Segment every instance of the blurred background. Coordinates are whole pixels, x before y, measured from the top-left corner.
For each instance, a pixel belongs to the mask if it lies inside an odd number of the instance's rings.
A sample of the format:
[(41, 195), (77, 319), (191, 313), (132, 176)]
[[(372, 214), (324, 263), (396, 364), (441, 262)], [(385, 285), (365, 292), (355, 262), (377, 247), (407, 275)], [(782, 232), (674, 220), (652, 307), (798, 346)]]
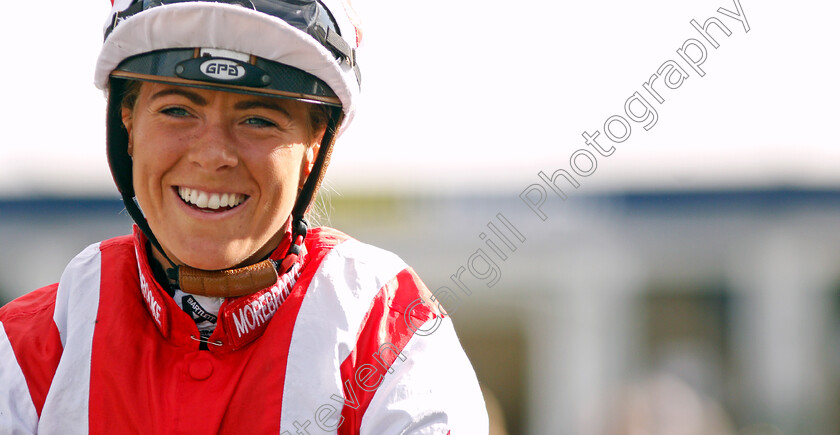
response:
[[(495, 434), (838, 434), (840, 430), (840, 221), (840, 145), (836, 131), (840, 90), (836, 52), (838, 2), (739, 1), (746, 25), (717, 10), (738, 11), (734, 0), (665, 1), (513, 2), (466, 0), (456, 2), (353, 0), (364, 22), (363, 101), (354, 125), (339, 141), (319, 204), (319, 222), (400, 254), (445, 302), (485, 392)], [(57, 281), (66, 263), (89, 243), (130, 231), (130, 224), (111, 182), (104, 153), (104, 97), (91, 83), (109, 1), (81, 2), (9, 3), (0, 17), (0, 36), (5, 43), (0, 79), (4, 97), (0, 116), (0, 305), (32, 289)], [(655, 83), (663, 101), (658, 103), (643, 85), (670, 60), (683, 67), (685, 78), (672, 89)], [(702, 42), (707, 51), (701, 75), (676, 53), (690, 37)], [(716, 16), (731, 35), (712, 24), (709, 33), (720, 45), (715, 49), (689, 22), (703, 23)], [(631, 129), (608, 123), (614, 136), (628, 136), (618, 144), (605, 137), (605, 123), (617, 114)], [(581, 133), (597, 131), (603, 152), (586, 145)], [(650, 106), (624, 105), (638, 91)]]

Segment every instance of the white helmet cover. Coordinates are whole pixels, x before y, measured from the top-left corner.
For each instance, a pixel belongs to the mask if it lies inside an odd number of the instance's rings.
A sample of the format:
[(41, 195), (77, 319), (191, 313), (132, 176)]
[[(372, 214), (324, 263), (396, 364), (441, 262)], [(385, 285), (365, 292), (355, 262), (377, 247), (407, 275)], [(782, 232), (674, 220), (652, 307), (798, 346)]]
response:
[[(360, 31), (352, 21), (355, 16), (350, 6), (343, 0), (319, 0), (327, 9), (334, 20), (342, 39), (353, 52), (351, 60), (342, 60), (311, 36), (280, 18), (240, 5), (207, 1), (174, 2), (146, 9), (128, 16), (123, 13), (137, 3), (145, 4), (150, 0), (115, 0), (105, 30), (114, 29), (107, 35), (98, 59), (95, 74), (95, 85), (102, 90), (107, 89), (110, 75), (122, 61), (133, 56), (158, 50), (181, 48), (206, 48), (230, 50), (255, 56), (302, 70), (324, 81), (340, 100), (344, 116), (338, 135), (345, 130), (352, 120), (360, 90), (357, 74), (355, 52), (359, 45)], [(247, 0), (238, 3), (251, 3)]]

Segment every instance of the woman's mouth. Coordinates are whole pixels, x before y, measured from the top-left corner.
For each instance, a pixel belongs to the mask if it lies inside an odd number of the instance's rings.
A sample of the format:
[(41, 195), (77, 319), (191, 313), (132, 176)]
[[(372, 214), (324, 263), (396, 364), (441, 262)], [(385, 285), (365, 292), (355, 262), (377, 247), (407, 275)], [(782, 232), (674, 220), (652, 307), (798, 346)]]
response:
[(177, 187), (178, 194), (185, 203), (195, 208), (203, 210), (228, 210), (236, 207), (245, 201), (249, 196), (237, 193), (211, 193), (202, 191), (197, 189), (193, 189), (181, 186)]

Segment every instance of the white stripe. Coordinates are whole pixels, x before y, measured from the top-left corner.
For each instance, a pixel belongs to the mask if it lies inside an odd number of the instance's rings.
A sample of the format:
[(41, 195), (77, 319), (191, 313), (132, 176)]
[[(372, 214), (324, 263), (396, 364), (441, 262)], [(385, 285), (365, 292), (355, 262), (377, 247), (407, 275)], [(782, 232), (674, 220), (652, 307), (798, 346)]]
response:
[(99, 291), (101, 271), (101, 255), (98, 243), (88, 247), (70, 262), (62, 275), (57, 291), (54, 319), (65, 347), (42, 412), (39, 430), (44, 433), (88, 434), (89, 395), (92, 342), (99, 302)]
[(311, 422), (309, 429), (313, 433), (321, 433), (316, 423), (315, 412), (323, 405), (332, 405), (340, 411), (344, 403), (330, 399), (333, 394), (343, 396), (340, 375), (340, 365), (354, 348), (357, 335), (374, 297), (385, 284), (408, 266), (394, 254), (351, 239), (338, 245), (325, 257), (310, 284), (297, 317), (289, 349), (283, 397), (289, 399), (283, 401), (281, 427), (283, 431), (296, 432), (292, 422), (297, 421), (302, 424), (307, 420)]
[(433, 434), (446, 434), (450, 431), (454, 434), (487, 434), (489, 429), (486, 408), (475, 373), (456, 336), (451, 320), (445, 317), (435, 330), (435, 325), (440, 319), (429, 320), (417, 331), (430, 331), (426, 337), (415, 333), (403, 350), (406, 360), (396, 359), (391, 367), (395, 371), (385, 376), (369, 405), (367, 413), (363, 416), (360, 431), (362, 435)]
[(37, 432), (38, 416), (23, 374), (19, 366), (10, 343), (4, 329), (2, 322), (0, 322), (0, 434), (33, 434)]

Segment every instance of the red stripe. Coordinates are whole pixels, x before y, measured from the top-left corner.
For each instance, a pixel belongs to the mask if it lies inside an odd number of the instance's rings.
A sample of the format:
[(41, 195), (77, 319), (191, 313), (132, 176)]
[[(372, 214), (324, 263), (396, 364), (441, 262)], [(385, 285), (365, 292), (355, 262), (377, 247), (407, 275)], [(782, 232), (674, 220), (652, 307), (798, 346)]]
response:
[(280, 426), (285, 377), (288, 361), (288, 352), (297, 317), (307, 290), (322, 261), (334, 245), (348, 237), (340, 233), (327, 233), (318, 229), (313, 229), (305, 240), (307, 253), (306, 260), (299, 276), (288, 298), (283, 302), (261, 337), (236, 353), (257, 349), (250, 358), (251, 364), (237, 379), (228, 381), (233, 383), (237, 382), (249, 387), (240, 388), (232, 399), (227, 411), (231, 418), (225, 421), (219, 433), (268, 433), (267, 428), (277, 428), (271, 433), (277, 433), (281, 430)]
[(347, 400), (342, 411), (344, 420), (338, 430), (338, 434), (351, 434), (358, 433), (363, 415), (387, 372), (414, 333), (405, 318), (406, 311), (411, 309), (410, 315), (415, 319), (414, 325), (420, 325), (437, 316), (425, 305), (411, 303), (422, 297), (428, 299), (429, 291), (411, 268), (406, 268), (381, 288), (375, 297), (356, 342), (355, 348), (341, 364), (342, 383), (346, 387), (344, 393)]
[(0, 309), (0, 317), (16, 358), (26, 380), (33, 403), (39, 416), (63, 351), (59, 332), (53, 320), (54, 315), (56, 292), (58, 284), (51, 284), (17, 299)]
[[(101, 261), (100, 292), (96, 326), (92, 341), (89, 416), (89, 433), (94, 434), (115, 431), (117, 427), (144, 427), (152, 429), (160, 423), (159, 407), (163, 397), (156, 397), (153, 385), (146, 385), (143, 381), (150, 382), (149, 373), (154, 370), (161, 356), (158, 349), (149, 344), (148, 337), (160, 338), (160, 334), (141, 294), (133, 239), (129, 237), (124, 237), (100, 243)], [(166, 382), (163, 378), (153, 380), (157, 383)]]

